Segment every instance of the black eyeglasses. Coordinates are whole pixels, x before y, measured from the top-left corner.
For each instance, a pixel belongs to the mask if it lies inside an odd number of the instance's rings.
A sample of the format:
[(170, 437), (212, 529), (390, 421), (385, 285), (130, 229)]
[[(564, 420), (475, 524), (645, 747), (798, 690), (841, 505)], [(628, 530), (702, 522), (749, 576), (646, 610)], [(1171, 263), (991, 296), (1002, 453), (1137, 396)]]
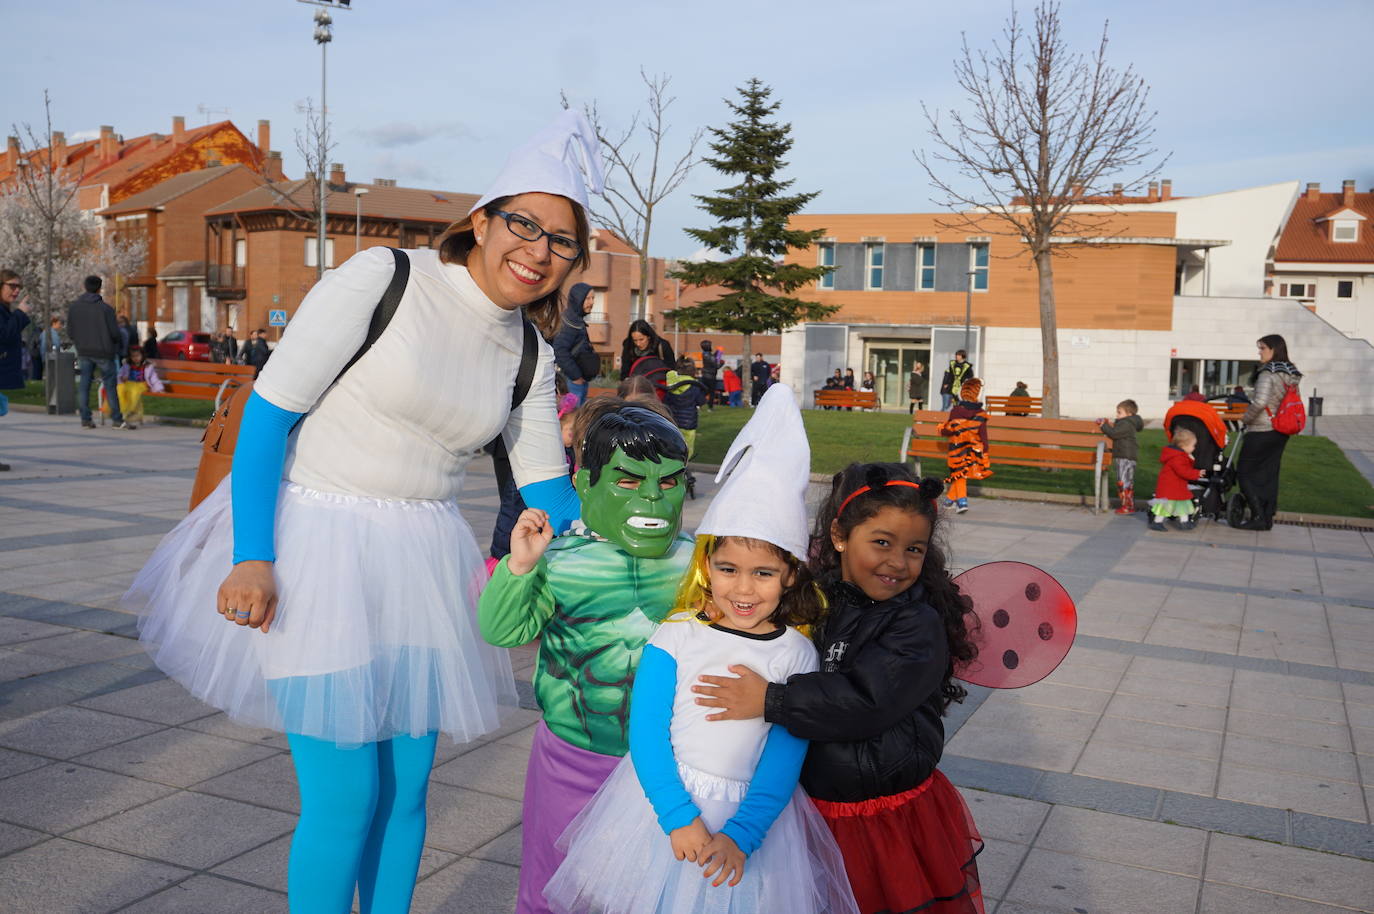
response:
[(512, 234), (526, 241), (536, 241), (547, 235), (550, 252), (564, 260), (572, 261), (577, 259), (582, 252), (582, 246), (576, 239), (548, 232), (527, 217), (501, 210), (490, 210), (489, 213), (503, 218)]
[(22, 283), (15, 281), (10, 281), (3, 283), (4, 287), (19, 290), (23, 289)]

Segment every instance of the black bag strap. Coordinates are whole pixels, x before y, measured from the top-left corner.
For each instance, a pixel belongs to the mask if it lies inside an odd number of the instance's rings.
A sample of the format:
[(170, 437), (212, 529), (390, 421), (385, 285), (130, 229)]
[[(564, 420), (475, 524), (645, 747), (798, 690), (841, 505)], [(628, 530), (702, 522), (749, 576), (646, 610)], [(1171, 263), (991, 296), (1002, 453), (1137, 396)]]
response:
[(407, 286), (410, 269), (410, 262), (408, 256), (402, 249), (390, 248), (395, 261), (395, 269), (391, 281), (373, 312), (366, 338), (362, 345), (335, 378), (336, 383), (372, 346), (381, 336), (394, 316)]
[(523, 401), (531, 388), (538, 359), (537, 332), (533, 322), (527, 320), (523, 322), (523, 342), (521, 363), (516, 378), (512, 395), (511, 410), (514, 411)]

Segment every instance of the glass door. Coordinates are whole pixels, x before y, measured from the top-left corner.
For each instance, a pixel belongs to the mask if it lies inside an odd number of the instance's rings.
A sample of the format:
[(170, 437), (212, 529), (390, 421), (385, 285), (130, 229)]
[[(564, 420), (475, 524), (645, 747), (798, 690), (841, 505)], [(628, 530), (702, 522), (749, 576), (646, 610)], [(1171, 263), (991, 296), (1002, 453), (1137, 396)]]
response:
[(905, 410), (909, 401), (908, 387), (912, 368), (919, 363), (923, 370), (922, 380), (918, 382), (918, 397), (928, 402), (929, 393), (930, 351), (928, 345), (913, 343), (886, 342), (869, 345), (865, 362), (869, 371), (873, 372), (875, 379), (875, 389), (882, 409)]

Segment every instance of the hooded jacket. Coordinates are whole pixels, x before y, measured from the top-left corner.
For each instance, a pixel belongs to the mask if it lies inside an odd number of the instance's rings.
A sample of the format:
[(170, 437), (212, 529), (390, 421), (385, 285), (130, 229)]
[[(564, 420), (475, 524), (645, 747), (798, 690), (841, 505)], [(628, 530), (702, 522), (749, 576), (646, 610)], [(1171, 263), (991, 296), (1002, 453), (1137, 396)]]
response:
[(100, 294), (88, 292), (83, 294), (69, 305), (68, 332), (79, 357), (101, 360), (113, 359), (118, 351), (121, 339), (114, 309), (104, 301)]
[(1298, 385), (1303, 375), (1291, 362), (1271, 361), (1258, 366), (1253, 398), (1242, 419), (1248, 433), (1273, 431), (1272, 414), (1277, 411), (1288, 385)]
[(1102, 433), (1112, 440), (1112, 459), (1137, 461), (1140, 453), (1136, 434), (1144, 428), (1143, 420), (1137, 415), (1132, 414), (1110, 422), (1103, 423), (1100, 427)]
[(851, 803), (896, 794), (918, 786), (930, 776), (942, 756), (944, 741), (941, 688), (950, 665), (947, 637), (939, 612), (924, 599), (924, 587), (918, 583), (896, 597), (878, 603), (851, 584), (836, 580), (825, 587), (831, 611), (814, 638), (820, 652), (821, 671), (795, 675), (783, 683), (769, 683), (765, 700), (764, 720), (784, 726), (794, 735), (811, 741), (801, 774), (801, 784), (812, 798)]
[(1191, 500), (1192, 493), (1187, 484), (1200, 478), (1200, 472), (1195, 466), (1193, 457), (1174, 445), (1169, 445), (1162, 449), (1160, 456), (1161, 466), (1156, 483), (1155, 498), (1174, 500)]
[(15, 389), (24, 387), (25, 380), (22, 368), (23, 330), (30, 324), (30, 316), (25, 312), (0, 303), (0, 389)]
[(567, 379), (575, 383), (587, 383), (600, 372), (600, 361), (590, 340), (583, 309), (586, 298), (592, 291), (591, 286), (585, 283), (577, 283), (569, 291), (567, 304), (562, 315), (562, 325), (551, 344), (556, 363)]

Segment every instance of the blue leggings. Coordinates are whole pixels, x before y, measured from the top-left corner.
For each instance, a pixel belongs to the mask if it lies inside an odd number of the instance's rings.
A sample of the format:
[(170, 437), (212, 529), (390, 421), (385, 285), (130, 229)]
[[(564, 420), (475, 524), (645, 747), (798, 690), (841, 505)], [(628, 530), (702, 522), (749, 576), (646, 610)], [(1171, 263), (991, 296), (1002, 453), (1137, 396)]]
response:
[(408, 911), (418, 871), (426, 825), (426, 794), (438, 736), (432, 733), (420, 738), (400, 737), (345, 750), (330, 742), (288, 733), (301, 799), (301, 812), (291, 847), (288, 876), (290, 914), (345, 914), (350, 911), (356, 886), (363, 914), (403, 914)]

